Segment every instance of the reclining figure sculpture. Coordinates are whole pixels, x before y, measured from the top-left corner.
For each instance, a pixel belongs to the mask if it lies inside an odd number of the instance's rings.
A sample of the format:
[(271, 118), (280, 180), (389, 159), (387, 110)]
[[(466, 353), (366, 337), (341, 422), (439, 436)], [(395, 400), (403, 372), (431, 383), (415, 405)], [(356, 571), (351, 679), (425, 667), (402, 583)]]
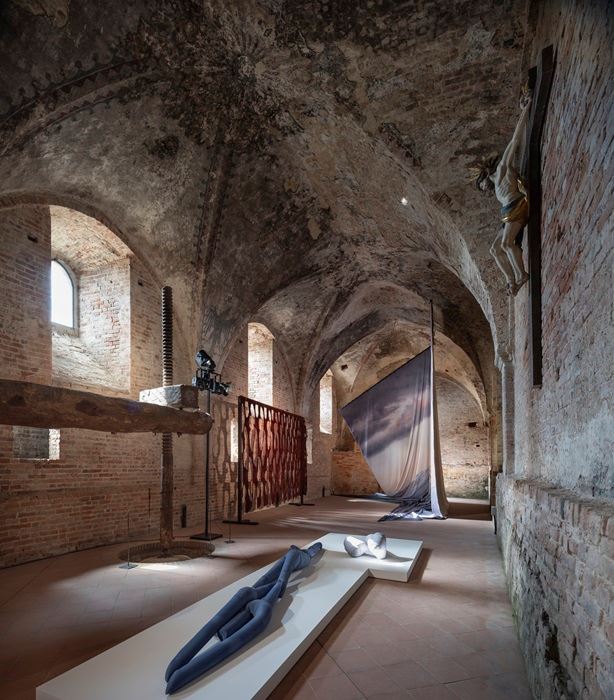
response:
[[(165, 678), (167, 682), (166, 693), (172, 694), (199, 677), (230, 656), (253, 639), (267, 627), (271, 619), (274, 605), (284, 594), (291, 574), (308, 566), (313, 558), (321, 551), (323, 545), (317, 542), (304, 550), (292, 545), (288, 552), (281, 558), (252, 586), (241, 588), (223, 607), (177, 654), (170, 663), (166, 671)], [(217, 634), (220, 641), (201, 653), (197, 653)]]

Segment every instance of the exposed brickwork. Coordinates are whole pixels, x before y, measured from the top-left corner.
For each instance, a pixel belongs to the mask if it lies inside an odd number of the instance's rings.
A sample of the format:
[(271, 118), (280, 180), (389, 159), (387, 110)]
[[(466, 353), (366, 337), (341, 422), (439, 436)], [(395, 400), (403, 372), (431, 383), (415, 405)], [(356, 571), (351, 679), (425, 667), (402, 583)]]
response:
[(248, 324), (248, 397), (269, 405), (273, 404), (273, 349), (274, 339), (270, 332), (259, 324)]
[(103, 369), (105, 379), (104, 384), (117, 390), (130, 391), (130, 347), (131, 343), (130, 324), (130, 260), (125, 258), (90, 271), (82, 273), (79, 278), (79, 339), (94, 363)]
[[(612, 289), (614, 264), (611, 221), (612, 179), (606, 175), (611, 154), (609, 117), (611, 112), (611, 3), (552, 0), (536, 5), (534, 34), (529, 63), (534, 63), (542, 48), (553, 43), (556, 49), (556, 68), (542, 139), (542, 255), (543, 387), (531, 387), (528, 289), (521, 290), (514, 303), (515, 339), (513, 370), (514, 405), (509, 406), (511, 386), (506, 381), (503, 400), (514, 427), (514, 457), (505, 459), (511, 476), (498, 478), (497, 501), (502, 549), (520, 636), (535, 696), (545, 700), (564, 698), (608, 699), (613, 697), (614, 639), (613, 634), (614, 526), (613, 511), (614, 481), (614, 367), (611, 357), (614, 338)], [(509, 367), (504, 368), (504, 382), (512, 375)]]
[(614, 503), (581, 497), (565, 490), (553, 488), (542, 482), (513, 479), (499, 476), (497, 492), (497, 510), (507, 576), (521, 644), (528, 662), (528, 671), (535, 697), (545, 700), (573, 699), (608, 700), (614, 696), (614, 626)]
[(232, 382), (232, 394), (236, 397), (241, 395), (248, 396), (248, 347), (247, 326), (245, 326), (238, 335), (231, 347), (222, 368), (223, 380)]
[[(212, 412), (215, 422), (210, 433), (211, 455), (210, 468), (211, 508), (212, 518), (224, 518), (236, 513), (236, 495), (237, 463), (232, 458), (233, 447), (231, 443), (233, 424), (237, 426), (237, 399), (239, 395), (248, 395), (251, 372), (255, 373), (254, 383), (250, 385), (270, 392), (273, 405), (284, 410), (296, 412), (291, 375), (281, 346), (261, 324), (253, 324), (252, 340), (254, 344), (250, 346), (247, 324), (235, 340), (221, 369), (224, 380), (232, 383), (232, 391), (229, 397), (212, 397)], [(308, 466), (308, 492), (310, 497), (320, 496), (323, 486), (330, 493), (330, 440), (318, 433), (312, 440), (312, 461)], [(202, 473), (204, 466), (203, 441), (196, 439), (194, 450), (195, 473)], [(308, 421), (316, 421), (318, 408), (316, 395)], [(202, 502), (192, 498), (190, 507), (204, 508)], [(202, 478), (197, 477), (195, 489), (204, 489)], [(201, 395), (201, 407), (205, 409), (206, 399)], [(255, 350), (250, 356), (249, 348)]]
[[(19, 207), (0, 211), (0, 256), (3, 293), (9, 302), (0, 308), (0, 324), (3, 377), (89, 388), (111, 394), (137, 395), (140, 389), (160, 385), (160, 290), (137, 259), (114, 256), (88, 275), (85, 262), (97, 260), (88, 247), (88, 230), (83, 231), (79, 248), (83, 253), (77, 266), (83, 271), (80, 332), (86, 337), (53, 335), (53, 377), (51, 330), (49, 310), (49, 267), (52, 254), (48, 207)], [(159, 502), (160, 437), (146, 434), (118, 435), (89, 431), (65, 430), (52, 432), (47, 459), (27, 457), (16, 444), (11, 426), (0, 426), (0, 491), (2, 539), (0, 565), (12, 564), (45, 556), (126, 539), (129, 513), (131, 537), (157, 534)], [(184, 436), (175, 441), (175, 524), (179, 526), (181, 504), (188, 503), (189, 525), (202, 521), (203, 486), (202, 461), (192, 460), (192, 437)], [(179, 331), (176, 327), (176, 375), (179, 381), (189, 381), (189, 358)], [(95, 250), (99, 250), (100, 240), (89, 241)], [(37, 236), (37, 242), (30, 241), (27, 236)], [(74, 258), (69, 249), (65, 257)], [(60, 342), (63, 352), (56, 354)]]
[(0, 211), (0, 286), (2, 290), (2, 305), (0, 309), (0, 359), (3, 375), (8, 378), (39, 382), (49, 382), (51, 375), (50, 311), (49, 289), (50, 285), (50, 219), (48, 209), (43, 207), (16, 207)]
[[(332, 434), (325, 433), (320, 430), (320, 392), (316, 391), (311, 402), (310, 413), (307, 419), (307, 425), (312, 431), (312, 463), (307, 465), (308, 483), (308, 498), (322, 497), (322, 488), (326, 494), (330, 494), (332, 487), (332, 450), (334, 446), (334, 436), (339, 418), (334, 410), (332, 414)], [(335, 407), (335, 393), (333, 385), (332, 390), (332, 403)]]
[(488, 499), (489, 458), (490, 452), (488, 426), (484, 421), (480, 407), (472, 396), (460, 385), (442, 376), (436, 376), (436, 383), (443, 473), (446, 492), (451, 497)]
[(612, 292), (614, 263), (611, 204), (614, 188), (612, 178), (597, 176), (608, 171), (611, 144), (604, 140), (610, 126), (611, 37), (607, 33), (605, 2), (584, 3), (570, 1), (562, 4), (553, 1), (544, 4), (538, 23), (533, 55), (543, 46), (554, 42), (557, 51), (556, 68), (542, 141), (543, 193), (542, 239), (543, 331), (543, 388), (534, 390), (530, 385), (528, 330), (528, 292), (526, 288), (515, 298), (516, 341), (514, 358), (515, 394), (515, 469), (517, 474), (541, 478), (588, 495), (614, 497), (614, 413), (611, 407), (614, 383), (614, 364), (611, 359), (614, 336)]
[(127, 518), (130, 513), (132, 535), (156, 532), (159, 504), (159, 480), (156, 468), (161, 448), (159, 437), (136, 435), (114, 435), (89, 431), (61, 430), (61, 459), (55, 461), (39, 460), (33, 461), (1, 459), (0, 471), (1, 477), (3, 523), (0, 547), (3, 566), (73, 550), (128, 539)]
[[(130, 249), (106, 226), (94, 218), (76, 210), (57, 206), (49, 207), (51, 218), (52, 240), (51, 244), (53, 257), (68, 262), (74, 272), (78, 275), (105, 267), (116, 262), (120, 259), (131, 255)], [(83, 245), (83, 238), (87, 239), (88, 245)]]
[(74, 332), (53, 326), (53, 382), (63, 386), (97, 389), (105, 387), (115, 392), (129, 392), (131, 364), (131, 253), (123, 243), (104, 225), (85, 215), (62, 207), (51, 207), (51, 250), (53, 257), (62, 261), (73, 272), (76, 289), (76, 327)]
[[(141, 388), (161, 386), (161, 339), (160, 290), (155, 283), (138, 258), (133, 258), (130, 267), (130, 287), (131, 361), (131, 392), (135, 396)], [(175, 356), (175, 371), (176, 381), (189, 383), (190, 374), (184, 365), (193, 358), (183, 357), (183, 353), (177, 352)], [(179, 330), (175, 321), (174, 326), (174, 337), (180, 337)]]
[[(175, 319), (175, 380), (189, 383), (197, 337), (215, 358), (227, 357), (223, 375), (234, 384), (231, 397), (214, 399), (211, 439), (212, 515), (230, 514), (236, 476), (231, 440), (237, 394), (248, 395), (250, 364), (258, 398), (306, 416), (310, 430), (309, 497), (331, 487), (332, 436), (338, 436), (333, 481), (339, 491), (368, 494), (378, 486), (335, 411), (331, 435), (322, 432), (317, 382), (338, 360), (334, 405), (349, 399), (357, 378), (358, 343), (392, 324), (408, 323), (412, 332), (381, 337), (371, 362), (374, 378), (408, 357), (410, 341), (425, 347), (429, 299), (445, 356), (437, 369), (460, 382), (471, 398), (439, 390), (445, 477), (451, 495), (479, 495), (488, 462), (509, 472), (499, 479), (499, 531), (521, 637), (536, 698), (612, 699), (612, 521), (614, 430), (611, 127), (612, 2), (605, 0), (359, 0), (241, 3), (244, 12), (220, 12), (220, 3), (9, 2), (0, 25), (0, 288), (0, 356), (2, 376), (137, 395), (139, 389), (160, 385), (159, 287), (172, 283), (178, 301)], [(45, 434), (33, 442), (0, 425), (0, 566), (157, 531), (159, 503), (160, 440), (157, 436), (60, 431), (58, 460), (43, 459)], [(467, 166), (505, 146), (513, 130), (524, 71), (551, 42), (556, 46), (556, 71), (543, 137), (543, 387), (531, 387), (527, 288), (508, 300), (499, 270), (487, 252), (497, 225), (497, 203), (467, 183)], [(184, 504), (190, 525), (203, 524), (204, 439), (185, 436), (175, 440), (175, 523)], [(80, 279), (81, 335), (58, 334), (49, 325), (49, 261), (56, 253), (70, 262)], [(266, 367), (248, 359), (247, 319), (264, 323), (276, 338), (267, 340)], [(114, 233), (77, 212), (59, 211), (60, 191), (101, 222), (110, 216)], [(49, 458), (58, 447), (58, 435), (50, 435)]]
[(357, 446), (352, 450), (335, 450), (332, 457), (333, 461), (333, 489), (336, 494), (361, 495), (373, 494), (379, 490), (379, 486), (372, 472)]

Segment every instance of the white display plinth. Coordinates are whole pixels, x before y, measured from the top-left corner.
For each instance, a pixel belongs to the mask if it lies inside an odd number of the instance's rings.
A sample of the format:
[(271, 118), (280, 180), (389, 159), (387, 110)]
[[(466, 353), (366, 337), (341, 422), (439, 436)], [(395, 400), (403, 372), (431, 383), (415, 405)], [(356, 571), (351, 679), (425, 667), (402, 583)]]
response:
[[(343, 546), (345, 534), (330, 533), (319, 539), (325, 551), (316, 564), (296, 573), (290, 582), (284, 596), (275, 607), (268, 629), (222, 664), (171, 697), (177, 700), (244, 700), (267, 697), (351, 596), (369, 576), (397, 581), (407, 581), (422, 546), (422, 541), (388, 538), (388, 557), (382, 561), (369, 556), (352, 559), (345, 552)], [(167, 665), (177, 652), (232, 596), (241, 587), (251, 585), (269, 569), (270, 564), (228, 586), (37, 688), (36, 700), (166, 700), (164, 675)]]

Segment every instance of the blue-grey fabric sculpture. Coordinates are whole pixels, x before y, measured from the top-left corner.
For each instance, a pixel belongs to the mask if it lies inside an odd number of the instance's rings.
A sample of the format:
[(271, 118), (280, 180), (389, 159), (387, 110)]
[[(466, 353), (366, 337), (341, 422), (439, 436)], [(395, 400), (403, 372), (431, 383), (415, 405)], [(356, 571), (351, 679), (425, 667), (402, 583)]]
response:
[[(253, 586), (241, 588), (224, 606), (178, 653), (169, 664), (164, 678), (167, 682), (166, 693), (172, 694), (202, 675), (244, 646), (264, 630), (270, 622), (274, 605), (284, 594), (290, 577), (293, 572), (306, 567), (322, 548), (321, 543), (318, 542), (304, 550), (292, 545), (288, 552), (271, 567)], [(220, 641), (202, 653), (198, 653), (215, 634)]]

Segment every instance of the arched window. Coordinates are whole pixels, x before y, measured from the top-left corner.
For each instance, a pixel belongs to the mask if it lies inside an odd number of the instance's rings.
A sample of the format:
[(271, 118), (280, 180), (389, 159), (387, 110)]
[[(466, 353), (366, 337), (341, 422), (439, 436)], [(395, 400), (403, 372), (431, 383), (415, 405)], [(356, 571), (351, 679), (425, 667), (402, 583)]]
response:
[(329, 369), (320, 381), (320, 433), (332, 434), (333, 422), (333, 393), (332, 389), (333, 377), (332, 373)]
[(72, 278), (66, 267), (55, 259), (51, 263), (51, 322), (71, 328), (75, 328), (75, 286)]

